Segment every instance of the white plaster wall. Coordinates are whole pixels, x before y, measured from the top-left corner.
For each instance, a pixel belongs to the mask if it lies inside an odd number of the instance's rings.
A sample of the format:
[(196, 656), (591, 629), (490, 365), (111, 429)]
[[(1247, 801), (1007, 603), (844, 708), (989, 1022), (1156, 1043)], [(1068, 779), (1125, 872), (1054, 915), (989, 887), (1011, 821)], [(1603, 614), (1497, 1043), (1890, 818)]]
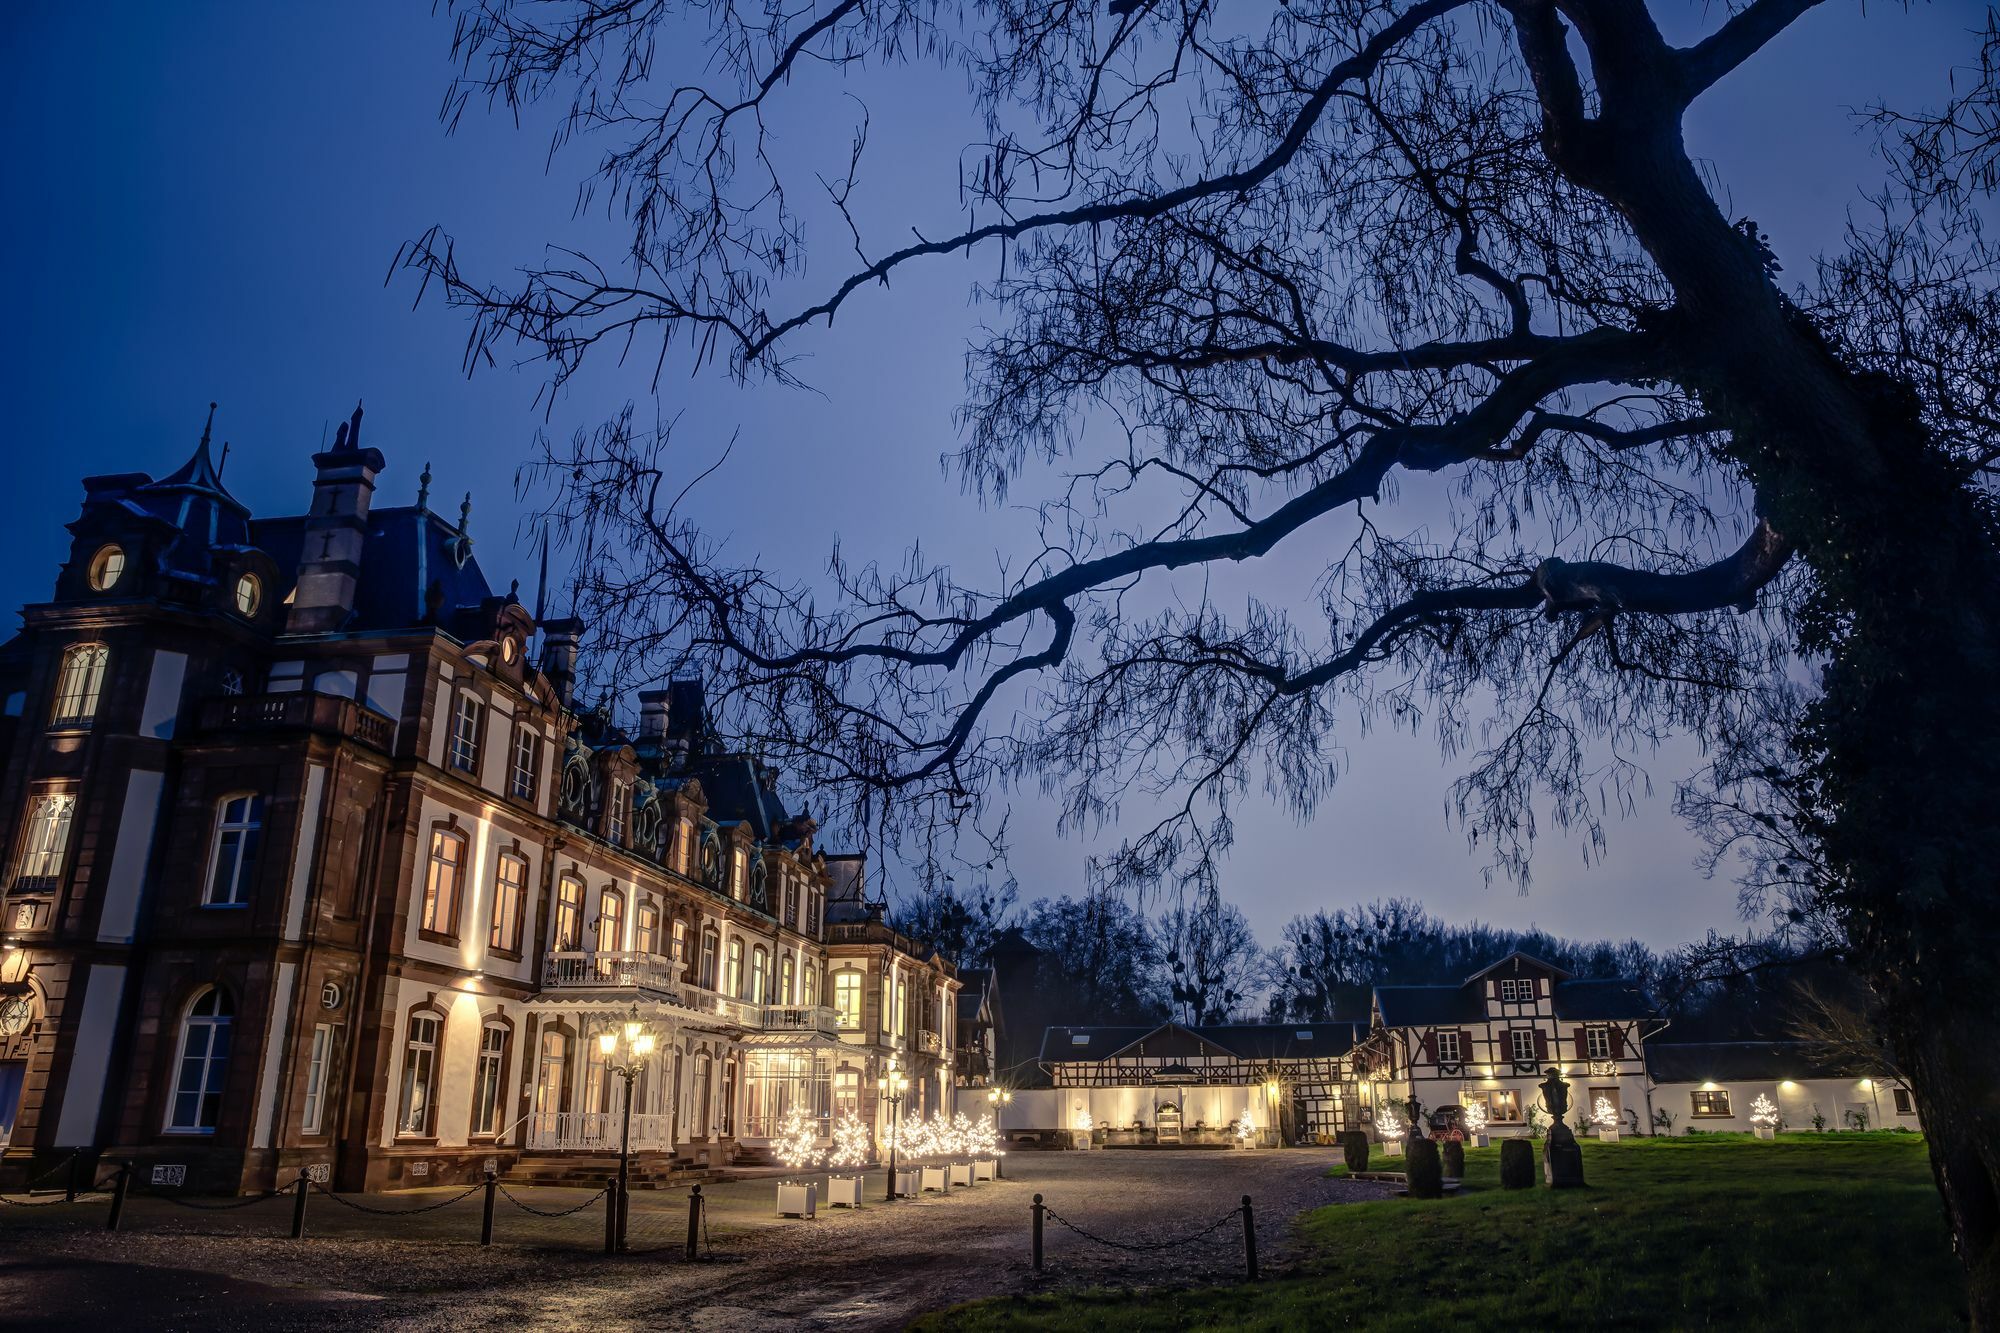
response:
[[(1136, 1119), (1150, 1129), (1155, 1125), (1158, 1105), (1177, 1100), (1181, 1106), (1183, 1129), (1193, 1130), (1198, 1123), (1212, 1129), (1224, 1127), (1240, 1119), (1247, 1109), (1262, 1125), (1263, 1107), (1252, 1107), (1253, 1098), (1260, 1100), (1261, 1087), (1226, 1085), (1193, 1085), (1177, 1087), (1133, 1086), (1090, 1088), (1023, 1089), (1014, 1092), (1012, 1102), (1001, 1107), (996, 1121), (1002, 1132), (1067, 1130), (1075, 1128), (1079, 1110), (1088, 1111), (1096, 1127), (1129, 1128)], [(992, 1111), (984, 1088), (970, 1088), (957, 1091), (955, 1109), (975, 1119)]]
[[(1717, 1132), (1750, 1132), (1751, 1105), (1759, 1094), (1768, 1096), (1776, 1103), (1786, 1131), (1811, 1131), (1815, 1105), (1826, 1118), (1828, 1131), (1848, 1129), (1845, 1113), (1851, 1105), (1866, 1110), (1870, 1129), (1895, 1128), (1920, 1129), (1919, 1119), (1914, 1113), (1900, 1117), (1896, 1112), (1892, 1080), (1811, 1079), (1805, 1080), (1714, 1081), (1661, 1083), (1653, 1088), (1654, 1104), (1675, 1114), (1674, 1134), (1685, 1134), (1689, 1128)], [(1730, 1095), (1730, 1117), (1692, 1116), (1692, 1093), (1712, 1089), (1726, 1090)]]

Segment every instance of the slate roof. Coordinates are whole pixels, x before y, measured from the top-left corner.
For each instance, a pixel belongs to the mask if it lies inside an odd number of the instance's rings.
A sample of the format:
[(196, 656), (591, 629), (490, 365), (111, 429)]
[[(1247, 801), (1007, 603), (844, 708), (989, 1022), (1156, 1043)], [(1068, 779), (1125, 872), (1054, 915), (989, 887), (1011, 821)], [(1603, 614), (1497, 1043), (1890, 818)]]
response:
[[(371, 510), (358, 580), (354, 612), (345, 629), (351, 631), (407, 628), (426, 623), (432, 584), (439, 593), (438, 621), (449, 628), (455, 612), (475, 609), (494, 595), (475, 557), (458, 560), (459, 529), (425, 507), (407, 506)], [(295, 581), (302, 554), (304, 515), (252, 520), (249, 539), (276, 563), (287, 586)]]
[(1463, 986), (1431, 985), (1380, 986), (1374, 988), (1374, 1000), (1385, 1027), (1419, 1027), (1481, 1022), (1487, 1018), (1485, 1001), (1481, 991), (1469, 982)]
[(1674, 1043), (1655, 1041), (1645, 1045), (1645, 1060), (1655, 1083), (1690, 1083), (1825, 1078), (1856, 1078), (1892, 1074), (1885, 1062), (1856, 1061), (1821, 1043), (1797, 1041), (1750, 1041), (1699, 1043)]

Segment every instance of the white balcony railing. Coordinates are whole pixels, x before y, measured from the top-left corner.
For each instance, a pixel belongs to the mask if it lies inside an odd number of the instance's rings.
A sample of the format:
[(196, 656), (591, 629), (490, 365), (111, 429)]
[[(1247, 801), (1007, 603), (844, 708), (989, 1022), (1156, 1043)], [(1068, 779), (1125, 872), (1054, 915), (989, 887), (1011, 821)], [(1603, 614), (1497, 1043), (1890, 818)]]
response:
[(714, 1017), (749, 1030), (837, 1035), (840, 1031), (836, 1011), (826, 1006), (764, 1005), (724, 995), (679, 981), (681, 967), (672, 959), (644, 952), (562, 951), (547, 955), (543, 971), (543, 989), (641, 990), (691, 1012)]
[[(526, 1127), (525, 1146), (530, 1150), (589, 1151), (616, 1152), (620, 1150), (624, 1125), (623, 1112), (614, 1111), (601, 1113), (541, 1113), (530, 1116)], [(635, 1113), (631, 1116), (630, 1147), (634, 1150), (670, 1150), (673, 1146), (670, 1118), (664, 1115)]]
[(837, 1011), (828, 1006), (796, 1006), (771, 1005), (762, 1007), (761, 1029), (769, 1032), (786, 1031), (838, 1036), (841, 1030)]
[(925, 1053), (935, 1055), (942, 1054), (942, 1038), (938, 1032), (929, 1030), (921, 1030), (917, 1033), (916, 1048)]

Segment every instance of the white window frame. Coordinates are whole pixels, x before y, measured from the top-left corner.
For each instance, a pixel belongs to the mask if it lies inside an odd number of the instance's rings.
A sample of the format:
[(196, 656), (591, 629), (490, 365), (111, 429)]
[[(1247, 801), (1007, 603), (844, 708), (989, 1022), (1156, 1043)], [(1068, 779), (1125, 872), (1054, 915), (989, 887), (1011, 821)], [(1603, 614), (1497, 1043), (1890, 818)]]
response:
[(611, 786), (607, 830), (607, 838), (614, 844), (622, 847), (625, 843), (629, 820), (630, 786), (622, 780), (614, 780)]
[(523, 725), (516, 729), (508, 789), (515, 798), (532, 802), (538, 798), (539, 785), (541, 738), (529, 726)]
[[(217, 802), (207, 870), (203, 883), (202, 906), (206, 908), (243, 908), (248, 906), (249, 881), (255, 874), (262, 833), (263, 797), (257, 793), (235, 792), (224, 796)], [(219, 885), (225, 863), (224, 856), (229, 855), (227, 885)], [(241, 814), (232, 818), (232, 807), (241, 805)], [(225, 850), (225, 841), (235, 834), (229, 849)]]
[[(419, 1009), (411, 1012), (406, 1022), (396, 1135), (402, 1138), (428, 1138), (434, 1133), (439, 1062), (442, 1046), (443, 1019), (433, 1011)], [(418, 1023), (428, 1024), (428, 1036), (419, 1038)], [(421, 1104), (416, 1100), (415, 1093), (420, 1085), (423, 1093)], [(413, 1118), (421, 1123), (413, 1125)]]
[(1534, 994), (1533, 981), (1514, 978), (1506, 978), (1499, 981), (1499, 993), (1502, 1003), (1524, 1003), (1532, 1001)]
[(109, 646), (101, 643), (83, 643), (66, 648), (62, 658), (49, 726), (56, 729), (86, 727), (94, 721), (102, 700), (103, 687), (108, 673)]
[[(506, 1091), (503, 1082), (505, 1057), (510, 1033), (506, 1024), (494, 1021), (483, 1023), (475, 1065), (470, 1134), (479, 1137), (494, 1137), (499, 1131)], [(499, 1034), (497, 1043), (492, 1041), (494, 1034)]]
[(302, 1134), (316, 1135), (323, 1132), (325, 1094), (335, 1028), (328, 1024), (319, 1024), (314, 1027), (308, 1066), (300, 1129)]
[[(510, 850), (502, 852), (496, 857), (489, 948), (502, 953), (518, 955), (522, 947), (528, 892), (529, 870), (527, 858), (518, 852)], [(510, 881), (506, 873), (510, 865), (518, 869), (518, 880)]]
[[(183, 1010), (163, 1130), (169, 1134), (214, 1135), (221, 1116), (221, 1099), (233, 1050), (226, 1049), (219, 1057), (216, 1053), (216, 1036), (223, 1033), (226, 1047), (232, 1046), (234, 1010), (232, 999), (218, 986), (209, 986), (193, 996)], [(182, 1123), (179, 1113), (182, 1099), (189, 1092), (186, 1079), (192, 1041), (197, 1027), (206, 1033), (199, 1067), (200, 1077), (192, 1090), (196, 1100), (193, 1123)], [(214, 1122), (203, 1124), (211, 1099), (214, 1104)], [(197, 1013), (203, 1005), (211, 1003), (216, 1013)]]
[[(1509, 1060), (1516, 1062), (1537, 1060), (1533, 1030), (1526, 1028), (1509, 1029)], [(1525, 1038), (1525, 1054), (1523, 1049), (1524, 1043)]]
[(1584, 1027), (1586, 1058), (1593, 1060), (1612, 1060), (1612, 1045), (1609, 1026), (1595, 1024)]
[(470, 774), (477, 774), (481, 741), (482, 721), (485, 708), (483, 701), (470, 692), (461, 691), (457, 694), (452, 715), (450, 739), (447, 755), (448, 767)]
[[(556, 951), (576, 951), (582, 948), (583, 905), (587, 887), (584, 881), (573, 873), (566, 872), (556, 878), (554, 911), (552, 915), (553, 946)], [(574, 898), (565, 895), (565, 890), (574, 887)]]
[[(833, 998), (840, 1028), (844, 1031), (859, 1031), (862, 1025), (864, 982), (862, 973), (854, 969), (849, 968), (836, 971), (833, 975)], [(843, 994), (851, 996), (851, 1004)]]
[(1436, 1034), (1438, 1061), (1442, 1064), (1462, 1063), (1463, 1057), (1460, 1035), (1457, 1031), (1440, 1031)]
[[(459, 938), (465, 898), (466, 876), (470, 854), (470, 840), (464, 833), (448, 827), (434, 827), (428, 855), (425, 862), (426, 874), (420, 906), (419, 931), (432, 936), (455, 940)], [(449, 919), (441, 910), (444, 899), (440, 889), (440, 867), (449, 864), (452, 876)], [(446, 843), (456, 844), (458, 855), (455, 861), (445, 862), (439, 854)]]

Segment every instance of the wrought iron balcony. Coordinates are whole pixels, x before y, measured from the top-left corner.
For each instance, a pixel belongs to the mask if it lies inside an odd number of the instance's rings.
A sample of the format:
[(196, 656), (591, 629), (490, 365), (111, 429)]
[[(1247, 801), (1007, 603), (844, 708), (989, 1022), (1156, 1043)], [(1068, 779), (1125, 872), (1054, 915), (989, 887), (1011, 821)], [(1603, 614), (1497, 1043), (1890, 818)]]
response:
[(940, 1033), (930, 1030), (920, 1030), (917, 1034), (916, 1049), (928, 1054), (935, 1055), (942, 1054), (942, 1039)]

